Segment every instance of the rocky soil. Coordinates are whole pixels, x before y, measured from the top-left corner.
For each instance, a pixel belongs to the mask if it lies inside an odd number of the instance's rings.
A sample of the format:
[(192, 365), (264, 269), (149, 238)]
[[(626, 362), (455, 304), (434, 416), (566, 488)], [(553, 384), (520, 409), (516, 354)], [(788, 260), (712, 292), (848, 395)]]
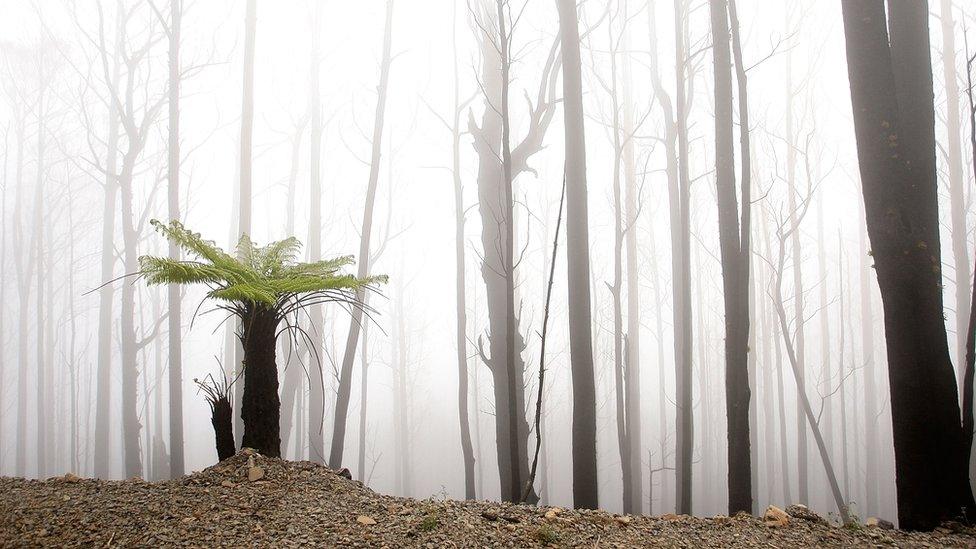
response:
[(138, 480), (105, 482), (67, 475), (42, 481), (0, 478), (0, 547), (111, 547), (115, 546), (182, 547), (254, 546), (267, 547), (559, 547), (809, 547), (976, 547), (976, 531), (950, 524), (929, 534), (909, 533), (875, 527), (836, 527), (802, 507), (769, 510), (763, 518), (747, 516), (702, 518), (674, 515), (655, 517), (622, 516), (599, 511), (579, 511), (479, 502), (407, 499), (380, 495), (330, 469), (307, 462), (291, 462), (265, 458), (246, 450), (231, 459), (179, 480), (151, 483)]

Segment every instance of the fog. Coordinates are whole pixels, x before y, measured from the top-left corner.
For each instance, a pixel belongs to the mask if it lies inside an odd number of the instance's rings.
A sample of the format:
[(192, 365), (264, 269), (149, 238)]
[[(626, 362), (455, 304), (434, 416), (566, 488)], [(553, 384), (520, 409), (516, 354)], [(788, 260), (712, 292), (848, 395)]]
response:
[[(172, 192), (169, 106), (172, 3), (162, 0), (1, 0), (1, 26), (3, 155), (0, 260), (0, 474), (42, 478), (71, 472), (85, 476), (169, 478), (174, 472), (170, 370), (173, 341), (180, 341), (184, 473), (216, 463), (210, 406), (193, 380), (233, 375), (241, 369), (235, 320), (212, 308), (203, 286), (186, 285), (177, 298), (182, 315), (174, 338), (166, 285), (148, 285), (131, 260), (144, 255), (167, 256), (168, 241), (148, 220), (170, 221), (174, 197), (181, 223), (233, 254), (240, 232), (247, 1), (185, 0), (181, 5), (178, 191)], [(256, 0), (249, 237), (260, 245), (294, 235), (304, 243), (299, 261), (360, 254), (371, 171), (376, 177), (367, 273), (390, 277), (376, 287), (349, 356), (350, 310), (332, 303), (320, 307), (323, 320), (301, 317), (311, 339), (293, 354), (279, 341), (277, 366), (282, 395), (281, 457), (341, 465), (377, 492), (424, 498), (466, 498), (459, 398), (455, 185), (460, 183), (468, 411), (476, 499), (507, 499), (498, 459), (495, 388), (486, 360), (495, 352), (491, 340), (487, 278), (496, 276), (483, 235), (491, 209), (479, 191), (479, 174), (500, 150), (477, 151), (477, 140), (500, 107), (488, 98), (495, 75), (481, 39), (496, 30), (495, 3), (477, 0), (392, 1), (392, 20), (386, 30), (386, 1)], [(794, 346), (810, 403), (845, 504), (855, 516), (897, 519), (894, 451), (883, 310), (866, 228), (840, 2), (739, 0), (736, 5), (748, 86), (752, 200), (749, 348), (752, 511), (800, 502), (837, 521), (841, 518), (812, 430), (803, 412), (787, 349)], [(584, 0), (579, 6), (588, 228), (592, 355), (595, 381), (597, 483), (600, 508), (648, 514), (683, 512), (679, 505), (675, 301), (666, 117), (653, 80), (657, 69), (668, 101), (676, 99), (675, 5), (685, 14), (687, 91), (687, 173), (689, 182), (692, 448), (690, 512), (706, 516), (729, 513), (725, 306), (717, 202), (713, 53), (708, 1)], [(542, 333), (554, 239), (558, 235), (547, 328), (539, 466), (534, 489), (543, 504), (573, 507), (573, 417), (566, 229), (573, 216), (560, 208), (566, 155), (557, 3), (510, 1), (504, 7), (511, 34), (509, 104), (512, 148), (529, 155), (512, 179), (516, 333), (523, 337), (520, 409), (528, 427), (518, 444), (532, 459)], [(975, 21), (976, 5), (933, 1), (929, 20), (934, 80), (945, 330), (957, 380), (964, 369), (971, 286), (971, 239), (973, 169), (966, 85), (965, 27)], [(352, 364), (343, 449), (334, 461), (336, 413), (344, 357)], [(955, 81), (947, 93), (942, 10), (953, 7)], [(632, 473), (638, 504), (626, 507), (620, 429), (626, 415)], [(734, 103), (735, 171), (741, 173), (740, 107)], [(391, 44), (388, 88), (379, 88), (387, 30)], [(239, 396), (234, 404), (235, 436), (240, 447)], [(321, 185), (320, 219), (315, 219), (315, 185)], [(134, 380), (134, 400), (124, 398), (126, 379)], [(104, 425), (98, 425), (98, 402), (108, 405)], [(377, 124), (377, 101), (386, 102), (381, 124)], [(454, 124), (460, 135), (455, 172)], [(100, 366), (108, 379), (99, 391)]]

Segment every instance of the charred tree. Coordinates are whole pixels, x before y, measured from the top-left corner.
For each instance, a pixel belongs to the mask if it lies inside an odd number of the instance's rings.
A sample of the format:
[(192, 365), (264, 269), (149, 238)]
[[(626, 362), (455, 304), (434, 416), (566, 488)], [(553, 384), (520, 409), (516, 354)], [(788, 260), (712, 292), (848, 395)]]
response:
[(943, 318), (942, 281), (937, 187), (934, 101), (928, 22), (928, 2), (890, 1), (887, 6), (880, 0), (844, 0), (842, 4), (852, 101), (868, 233), (883, 303), (895, 452), (899, 523), (905, 529), (931, 529), (975, 506), (968, 479), (969, 450), (960, 422), (959, 401)]

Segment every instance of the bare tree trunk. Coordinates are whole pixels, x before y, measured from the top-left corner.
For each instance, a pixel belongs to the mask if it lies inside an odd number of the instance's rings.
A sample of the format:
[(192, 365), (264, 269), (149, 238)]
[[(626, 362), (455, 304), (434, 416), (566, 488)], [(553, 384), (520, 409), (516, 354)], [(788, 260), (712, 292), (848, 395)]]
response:
[[(929, 529), (960, 515), (961, 509), (975, 507), (968, 481), (969, 452), (960, 423), (959, 401), (943, 318), (942, 283), (936, 166), (935, 122), (927, 2), (890, 1), (888, 18), (883, 1), (842, 1), (849, 75), (867, 224), (877, 276), (883, 299), (896, 466), (899, 524), (904, 529)], [(899, 154), (890, 154), (894, 146)]]
[[(320, 20), (321, 7), (320, 3), (315, 3), (313, 19), (316, 23), (312, 34), (311, 71), (309, 100), (310, 118), (310, 182), (309, 203), (308, 258), (311, 263), (321, 259), (322, 206), (321, 155), (323, 125), (321, 111), (320, 86), (320, 54), (318, 24)], [(316, 304), (309, 307), (308, 316), (312, 344), (308, 350), (309, 400), (308, 416), (309, 428), (308, 433), (309, 459), (318, 463), (325, 463), (324, 426), (325, 401), (324, 378), (322, 368), (324, 333), (323, 311), (321, 305)], [(363, 257), (361, 261), (368, 261), (368, 257)]]
[[(179, 478), (185, 471), (183, 441), (182, 366), (182, 323), (180, 289), (177, 285), (169, 285), (167, 299), (169, 315), (168, 325), (169, 367), (168, 375), (169, 393), (169, 408), (170, 478)], [(180, 167), (180, 89), (181, 83), (180, 50), (182, 10), (182, 0), (170, 0), (169, 49), (169, 92), (168, 183), (167, 196), (169, 219), (174, 220), (181, 218), (179, 195)], [(180, 258), (179, 248), (175, 242), (169, 241), (169, 258), (176, 260)]]
[[(821, 368), (821, 376), (825, 394), (832, 394), (833, 373), (831, 363), (831, 355), (828, 290), (828, 271), (826, 251), (826, 239), (824, 231), (824, 197), (820, 196), (817, 206), (817, 238), (820, 296), (820, 302), (818, 314), (820, 318)], [(823, 399), (821, 423), (827, 445), (828, 451), (832, 451), (834, 447), (833, 437), (834, 433), (833, 425), (832, 398)], [(838, 370), (839, 374), (843, 377), (843, 364)]]
[[(844, 284), (845, 278), (844, 266), (843, 245), (841, 234), (838, 229), (838, 257), (840, 308), (840, 317), (839, 328), (840, 344), (838, 368), (840, 386), (838, 392), (840, 403), (841, 441), (842, 458), (841, 465), (844, 486), (843, 493), (845, 501), (851, 501), (849, 459), (848, 436), (847, 403), (846, 376), (844, 372), (845, 364), (846, 319), (845, 310), (846, 305)], [(871, 508), (866, 511), (872, 512)]]
[[(36, 167), (33, 241), (36, 247), (34, 252), (36, 283), (36, 309), (34, 315), (36, 330), (35, 338), (36, 414), (35, 420), (36, 452), (36, 475), (40, 480), (47, 477), (47, 431), (46, 410), (55, 404), (45, 400), (46, 371), (45, 356), (47, 343), (45, 341), (45, 275), (44, 254), (46, 247), (44, 238), (45, 130), (46, 74), (44, 68), (43, 52), (38, 52), (38, 69), (39, 83), (37, 105)], [(21, 400), (26, 400), (28, 394), (21, 393), (17, 396)], [(21, 333), (20, 337), (27, 338), (27, 333)]]
[[(246, 0), (245, 23), (244, 65), (242, 87), (242, 101), (237, 219), (236, 231), (233, 235), (231, 245), (235, 245), (238, 238), (242, 235), (251, 233), (252, 207), (253, 122), (254, 118), (254, 74), (256, 39), (257, 0)], [(247, 388), (235, 383), (233, 394), (234, 407), (241, 412), (234, 416), (233, 430), (239, 445), (243, 445), (243, 393)], [(234, 365), (243, 365), (244, 350), (237, 339), (228, 339), (227, 343), (234, 348)]]
[(625, 245), (626, 249), (627, 335), (625, 350), (626, 402), (625, 417), (627, 426), (630, 476), (630, 507), (634, 513), (641, 514), (643, 498), (642, 438), (641, 405), (640, 330), (641, 325), (640, 302), (639, 267), (637, 228), (639, 209), (642, 199), (638, 190), (636, 158), (633, 136), (636, 131), (634, 116), (632, 70), (629, 33), (625, 30), (623, 49), (625, 53), (622, 64), (623, 86), (623, 131), (627, 138), (623, 146), (624, 177), (626, 188), (625, 210), (626, 222)]
[(957, 379), (960, 387), (963, 382), (970, 300), (970, 284), (971, 274), (968, 247), (968, 230), (965, 193), (966, 185), (962, 160), (962, 141), (960, 97), (956, 64), (955, 22), (952, 11), (952, 0), (940, 0), (940, 16), (942, 35), (942, 59), (945, 90), (947, 139), (945, 148), (948, 162), (948, 181), (950, 204), (950, 234), (955, 274), (954, 294), (956, 339), (955, 354), (959, 368)]
[(864, 444), (866, 460), (864, 479), (866, 496), (864, 511), (871, 514), (880, 513), (879, 500), (879, 469), (880, 465), (879, 452), (880, 440), (878, 428), (878, 408), (876, 364), (874, 346), (874, 318), (872, 302), (872, 287), (870, 280), (872, 267), (867, 239), (866, 227), (862, 225), (859, 231), (860, 238), (859, 242), (860, 258), (858, 265), (860, 291), (861, 359), (862, 376), (865, 381), (864, 390), (865, 440)]
[(596, 442), (596, 402), (591, 333), (590, 272), (583, 103), (578, 19), (575, 0), (558, 0), (558, 7), (562, 53), (566, 146), (565, 154), (567, 190), (567, 239), (570, 347), (573, 399), (573, 490), (575, 507), (595, 509), (598, 505)]
[[(798, 226), (796, 216), (799, 210), (796, 200), (797, 193), (796, 174), (797, 148), (794, 119), (794, 91), (792, 76), (792, 53), (787, 54), (786, 118), (788, 203), (791, 240), (794, 314), (796, 325), (795, 329), (796, 333), (795, 352), (798, 374), (804, 384), (806, 378), (805, 355), (805, 325), (804, 296), (802, 270), (802, 251)], [(808, 463), (807, 428), (801, 399), (797, 399), (797, 416), (796, 433), (797, 439), (798, 503), (805, 505), (809, 504)]]
[[(381, 68), (372, 139), (372, 152), (368, 185), (361, 233), (357, 275), (361, 278), (367, 276), (370, 262), (370, 246), (372, 227), (372, 218), (380, 169), (381, 149), (391, 61), (391, 51), (393, 12), (393, 0), (387, 0)], [(352, 316), (341, 367), (329, 461), (329, 467), (340, 468), (342, 463), (345, 438), (346, 423), (352, 379), (352, 372), (363, 314), (361, 309), (355, 307), (350, 314)], [(364, 296), (361, 290), (356, 297), (362, 300)]]
[(750, 201), (748, 111), (744, 71), (741, 67), (741, 48), (736, 31), (734, 39), (739, 82), (739, 98), (743, 169), (742, 186), (742, 227), (736, 196), (733, 132), (733, 104), (730, 43), (731, 39), (728, 16), (731, 11), (734, 29), (738, 27), (734, 1), (730, 5), (724, 0), (709, 0), (714, 61), (716, 152), (716, 178), (725, 311), (726, 400), (728, 427), (728, 507), (729, 516), (741, 511), (752, 512), (752, 472), (749, 417), (751, 401), (749, 367), (749, 211)]
[[(96, 388), (93, 472), (97, 478), (106, 479), (110, 478), (112, 461), (111, 412), (112, 392), (111, 385), (113, 353), (112, 346), (114, 291), (114, 285), (106, 284), (99, 289), (99, 299)], [(115, 242), (118, 183), (117, 178), (118, 150), (120, 137), (118, 108), (116, 102), (110, 101), (108, 107), (108, 136), (106, 142), (105, 175), (102, 219), (100, 272), (101, 280), (107, 281), (115, 278)], [(109, 81), (105, 83), (112, 89), (117, 89), (119, 81), (119, 58), (113, 55), (112, 75), (104, 75)]]
[(472, 446), (469, 417), (468, 388), (468, 369), (465, 246), (464, 238), (465, 218), (460, 159), (461, 117), (462, 107), (460, 102), (459, 79), (457, 56), (457, 3), (455, 3), (452, 24), (452, 41), (454, 52), (454, 113), (452, 131), (452, 168), (455, 214), (455, 266), (456, 332), (456, 354), (458, 369), (458, 412), (465, 485), (465, 499), (472, 500), (477, 498), (475, 487), (475, 459)]

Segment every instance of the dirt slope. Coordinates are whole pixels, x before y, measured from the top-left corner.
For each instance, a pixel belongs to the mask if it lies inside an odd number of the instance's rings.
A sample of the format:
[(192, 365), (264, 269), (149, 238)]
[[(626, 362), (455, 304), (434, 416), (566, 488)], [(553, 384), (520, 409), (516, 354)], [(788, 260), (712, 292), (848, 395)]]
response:
[(263, 547), (528, 547), (532, 546), (659, 547), (976, 547), (976, 533), (960, 527), (948, 527), (931, 534), (912, 534), (875, 528), (837, 528), (818, 521), (815, 516), (789, 518), (786, 526), (769, 526), (761, 519), (749, 517), (696, 518), (670, 515), (662, 517), (625, 517), (599, 511), (587, 512), (476, 502), (407, 499), (380, 495), (324, 467), (306, 462), (289, 462), (266, 458), (244, 452), (229, 460), (179, 480), (151, 483), (136, 480), (105, 482), (68, 476), (41, 481), (0, 478), (0, 547), (42, 546)]

